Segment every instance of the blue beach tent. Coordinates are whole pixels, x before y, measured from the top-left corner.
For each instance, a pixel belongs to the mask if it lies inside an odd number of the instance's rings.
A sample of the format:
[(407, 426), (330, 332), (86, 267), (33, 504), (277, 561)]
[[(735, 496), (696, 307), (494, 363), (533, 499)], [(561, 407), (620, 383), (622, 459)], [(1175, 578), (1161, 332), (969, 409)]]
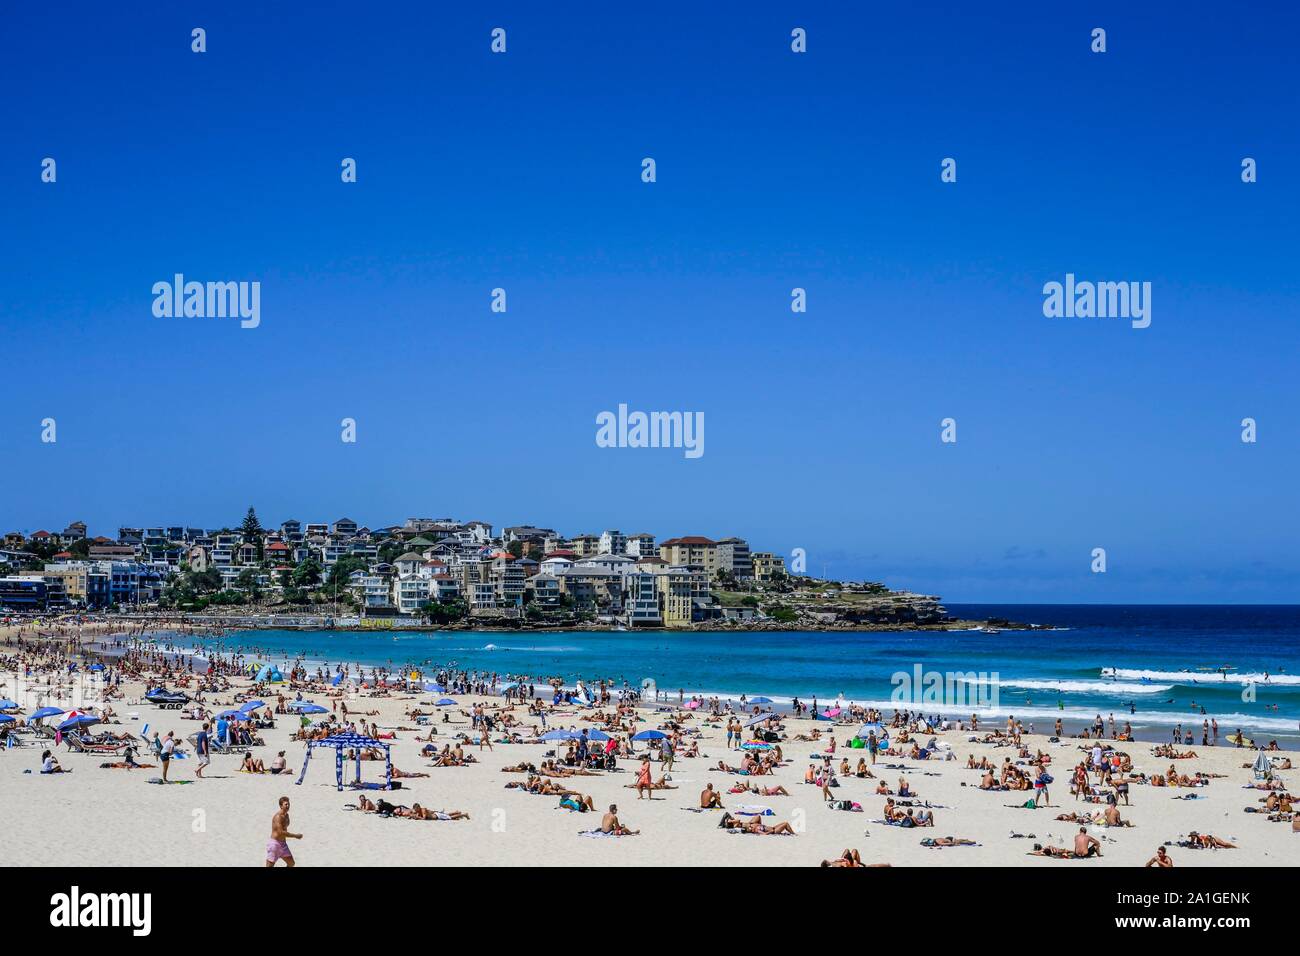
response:
[(266, 664), (257, 673), (255, 680), (258, 682), (267, 682), (278, 683), (286, 681), (276, 665)]
[(336, 753), (335, 761), (337, 788), (341, 792), (344, 787), (344, 752), (353, 749), (355, 756), (356, 774), (353, 786), (362, 787), (361, 776), (361, 751), (369, 749), (382, 749), (385, 756), (385, 779), (382, 789), (393, 789), (390, 746), (386, 743), (367, 736), (349, 733), (342, 733), (331, 737), (309, 742), (305, 761), (296, 785), (302, 785), (313, 751), (318, 748), (327, 747), (334, 748)]

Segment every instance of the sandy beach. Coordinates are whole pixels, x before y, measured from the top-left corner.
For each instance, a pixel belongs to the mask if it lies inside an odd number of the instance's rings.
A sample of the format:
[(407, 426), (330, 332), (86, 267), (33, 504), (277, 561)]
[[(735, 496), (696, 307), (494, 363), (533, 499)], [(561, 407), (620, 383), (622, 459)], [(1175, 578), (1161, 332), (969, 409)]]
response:
[[(1259, 807), (1267, 792), (1254, 788), (1250, 750), (1191, 747), (1197, 757), (1175, 761), (1153, 755), (1151, 743), (1121, 743), (1138, 773), (1164, 774), (1173, 761), (1181, 775), (1214, 774), (1209, 786), (1184, 788), (1133, 785), (1120, 813), (1132, 827), (1087, 827), (1101, 845), (1101, 858), (1067, 861), (1029, 855), (1034, 843), (1068, 848), (1080, 825), (1055, 819), (1059, 813), (1101, 812), (1105, 805), (1074, 800), (1069, 787), (1070, 772), (1092, 742), (1024, 735), (1022, 746), (1051, 757), (1050, 808), (1025, 809), (1033, 791), (982, 791), (980, 770), (968, 769), (968, 759), (1026, 764), (1017, 748), (969, 740), (969, 731), (920, 735), (921, 747), (934, 737), (940, 749), (928, 761), (881, 755), (870, 779), (839, 775), (832, 799), (860, 803), (863, 813), (830, 808), (820, 787), (803, 782), (833, 733), (839, 744), (832, 765), (847, 757), (853, 769), (868, 752), (846, 747), (858, 727), (786, 718), (782, 732), (785, 763), (769, 775), (748, 777), (712, 770), (721, 761), (738, 766), (744, 752), (726, 748), (725, 721), (677, 710), (689, 740), (698, 739), (700, 756), (676, 758), (669, 789), (640, 801), (632, 788), (638, 760), (622, 759), (616, 772), (554, 780), (591, 797), (596, 813), (577, 813), (558, 808), (559, 798), (505, 788), (525, 775), (502, 772), (508, 764), (540, 764), (556, 743), (463, 745), (473, 764), (435, 768), (421, 752), (432, 728), (438, 749), (463, 733), (476, 741), (467, 713), (475, 703), (504, 707), (501, 697), (463, 694), (454, 707), (432, 707), (439, 695), (361, 692), (314, 692), (304, 696), (332, 710), (340, 704), (397, 737), (390, 742), (394, 767), (429, 776), (403, 780), (396, 792), (364, 791), (369, 799), (470, 814), (470, 820), (426, 822), (357, 811), (358, 791), (336, 790), (333, 751), (317, 750), (302, 786), (295, 785), (305, 755), (304, 743), (292, 739), (300, 718), (281, 714), (252, 753), (267, 764), (283, 749), (289, 772), (281, 775), (241, 773), (241, 755), (215, 753), (202, 781), (192, 751), (172, 764), (170, 785), (149, 784), (159, 769), (100, 769), (112, 756), (55, 750), (66, 774), (39, 774), (43, 740), (0, 752), (0, 805), (6, 807), (7, 860), (14, 865), (88, 865), (261, 866), (278, 797), (292, 799), (292, 828), (304, 836), (291, 845), (300, 866), (461, 865), (629, 865), (811, 866), (855, 848), (867, 864), (950, 866), (1020, 865), (1034, 867), (1142, 866), (1166, 842), (1177, 843), (1193, 830), (1236, 844), (1236, 849), (1167, 848), (1176, 866), (1294, 865), (1300, 861), (1300, 832), (1244, 808)], [(144, 682), (123, 682), (124, 699), (112, 701), (116, 720), (92, 729), (135, 734), (174, 731), (182, 741), (200, 728), (200, 722), (143, 701)], [(729, 833), (719, 827), (722, 810), (693, 811), (710, 782), (728, 809), (756, 805), (772, 808), (764, 823), (789, 822), (794, 836)], [(897, 793), (902, 779), (911, 787), (911, 808), (933, 808), (935, 828), (904, 828), (881, 823), (886, 797), (875, 792), (882, 782)], [(585, 838), (613, 802), (623, 823), (641, 835), (618, 838)], [(595, 727), (578, 708), (561, 706), (548, 713), (549, 729)], [(229, 692), (205, 695), (204, 704), (212, 714), (231, 706), (252, 681), (236, 678)], [(789, 796), (728, 793), (738, 781), (789, 790)], [(641, 706), (636, 730), (657, 728), (670, 714)], [(540, 722), (518, 703), (508, 710), (525, 735)], [(926, 848), (921, 841), (941, 837), (969, 838), (976, 846)], [(383, 762), (365, 761), (363, 780), (382, 781)], [(282, 686), (261, 688), (261, 698), (273, 704), (277, 692), (295, 696)], [(413, 707), (435, 715), (420, 727), (407, 714)], [(136, 760), (157, 766), (159, 760), (142, 747)], [(823, 733), (819, 741), (798, 741), (815, 727)]]

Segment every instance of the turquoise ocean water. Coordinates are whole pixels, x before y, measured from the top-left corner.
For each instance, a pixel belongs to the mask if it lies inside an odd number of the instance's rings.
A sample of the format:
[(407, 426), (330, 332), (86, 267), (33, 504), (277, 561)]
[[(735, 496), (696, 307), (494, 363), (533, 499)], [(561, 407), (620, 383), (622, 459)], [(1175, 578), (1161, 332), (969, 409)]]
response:
[[(987, 714), (1012, 714), (1041, 732), (1062, 716), (1069, 731), (1098, 715), (1131, 722), (1144, 738), (1166, 740), (1176, 725), (1192, 729), (1199, 745), (1203, 719), (1217, 718), (1222, 738), (1241, 727), (1248, 737), (1300, 746), (1300, 606), (1060, 606), (948, 605), (954, 616), (976, 619), (991, 617), (1061, 626), (1052, 631), (854, 633), (850, 632), (467, 632), (461, 631), (379, 632), (244, 631), (227, 639), (222, 648), (258, 649), (255, 655), (281, 664), (299, 658), (333, 664), (448, 666), (503, 675), (592, 681), (604, 679), (636, 686), (653, 679), (661, 692), (767, 696), (780, 704), (794, 698), (893, 705), (894, 674), (976, 674), (984, 695), (996, 688), (996, 704)], [(942, 702), (916, 702), (918, 710), (950, 716), (970, 713), (969, 700), (951, 696)]]

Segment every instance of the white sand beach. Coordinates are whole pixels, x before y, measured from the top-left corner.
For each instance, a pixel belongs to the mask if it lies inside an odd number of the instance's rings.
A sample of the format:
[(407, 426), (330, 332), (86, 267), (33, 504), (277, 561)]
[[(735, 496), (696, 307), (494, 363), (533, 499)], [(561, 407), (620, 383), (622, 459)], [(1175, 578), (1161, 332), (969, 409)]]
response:
[[(864, 863), (900, 866), (974, 866), (1079, 867), (1142, 866), (1166, 841), (1180, 841), (1193, 829), (1237, 845), (1235, 849), (1167, 848), (1176, 866), (1295, 865), (1300, 862), (1300, 832), (1243, 808), (1260, 806), (1266, 792), (1255, 788), (1249, 749), (1191, 747), (1198, 757), (1176, 761), (1179, 774), (1219, 774), (1205, 787), (1179, 788), (1133, 785), (1120, 811), (1132, 827), (1088, 827), (1101, 844), (1101, 858), (1068, 861), (1029, 855), (1033, 843), (1069, 848), (1080, 826), (1055, 819), (1060, 812), (1101, 812), (1105, 805), (1075, 801), (1069, 790), (1070, 772), (1092, 742), (1025, 735), (1023, 746), (1051, 756), (1051, 807), (1024, 809), (1033, 791), (981, 791), (981, 771), (966, 768), (968, 758), (1024, 762), (1014, 747), (968, 741), (966, 731), (923, 735), (951, 748), (957, 760), (879, 757), (873, 780), (841, 775), (833, 799), (859, 802), (865, 812), (830, 809), (820, 787), (803, 782), (812, 754), (824, 753), (829, 732), (839, 741), (834, 766), (845, 756), (854, 768), (867, 751), (845, 748), (858, 727), (815, 723), (824, 736), (817, 742), (794, 740), (814, 729), (814, 721), (785, 719), (781, 746), (787, 761), (771, 775), (744, 777), (709, 769), (721, 760), (736, 766), (744, 755), (726, 748), (724, 722), (689, 713), (679, 714), (690, 736), (698, 733), (700, 756), (675, 760), (670, 789), (640, 801), (632, 788), (638, 762), (622, 759), (619, 772), (556, 780), (593, 798), (597, 813), (577, 813), (558, 808), (559, 799), (505, 788), (525, 775), (501, 771), (507, 764), (540, 763), (557, 744), (464, 745), (474, 764), (438, 768), (420, 753), (432, 728), (438, 749), (471, 730), (466, 712), (474, 702), (502, 708), (502, 698), (461, 695), (455, 707), (431, 707), (439, 695), (314, 692), (303, 695), (330, 709), (342, 703), (384, 732), (395, 731), (391, 759), (401, 771), (427, 773), (392, 792), (364, 791), (369, 799), (470, 813), (468, 821), (421, 821), (359, 812), (357, 790), (336, 790), (333, 751), (317, 750), (302, 786), (294, 785), (305, 756), (304, 743), (291, 739), (300, 719), (281, 714), (252, 753), (267, 764), (283, 749), (290, 772), (280, 775), (242, 773), (240, 754), (214, 754), (204, 779), (196, 781), (193, 751), (171, 764), (171, 785), (150, 784), (159, 769), (100, 769), (113, 755), (73, 753), (38, 739), (0, 753), (0, 800), (9, 865), (262, 866), (278, 797), (290, 797), (294, 855), (301, 866), (479, 865), (720, 866), (815, 866), (849, 848), (859, 850)], [(117, 717), (94, 731), (194, 734), (201, 724), (180, 713), (143, 702), (144, 683), (127, 681), (124, 699), (110, 703)], [(775, 811), (764, 823), (792, 823), (796, 835), (731, 834), (719, 828), (720, 810), (694, 812), (708, 783), (722, 791), (723, 806), (762, 805)], [(881, 781), (897, 792), (901, 776), (915, 793), (911, 807), (932, 806), (936, 827), (913, 829), (880, 824), (886, 797), (875, 792)], [(1124, 743), (1136, 771), (1162, 775), (1172, 763), (1145, 743)], [(610, 803), (637, 836), (585, 839)], [(558, 707), (547, 716), (550, 729), (596, 727), (575, 707)], [(239, 678), (229, 692), (205, 695), (204, 704), (212, 714), (234, 706), (251, 681)], [(790, 796), (728, 793), (742, 779), (762, 787), (783, 786)], [(40, 774), (40, 757), (47, 746), (69, 774)], [(927, 849), (923, 839), (963, 837), (979, 845)], [(642, 707), (637, 730), (656, 728), (667, 715)], [(508, 710), (527, 729), (538, 724), (522, 703)], [(364, 780), (382, 781), (383, 762), (362, 763)], [(281, 684), (259, 690), (261, 700), (294, 694)], [(405, 714), (415, 706), (436, 716), (422, 727)], [(157, 765), (159, 761), (142, 746), (137, 761)]]

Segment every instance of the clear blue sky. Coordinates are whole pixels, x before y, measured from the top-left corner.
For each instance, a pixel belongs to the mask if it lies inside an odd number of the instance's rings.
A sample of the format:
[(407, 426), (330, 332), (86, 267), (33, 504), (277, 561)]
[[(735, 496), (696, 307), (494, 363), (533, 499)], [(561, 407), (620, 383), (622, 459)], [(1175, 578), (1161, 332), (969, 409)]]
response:
[[(789, 4), (323, 4), (292, 13), (215, 3), (6, 7), (0, 22), (0, 309), (5, 399), (0, 404), (0, 530), (58, 529), (77, 518), (110, 535), (121, 524), (228, 524), (254, 504), (265, 523), (350, 517), (376, 527), (419, 515), (660, 534), (744, 535), (760, 550), (807, 549), (812, 572), (883, 580), (964, 601), (1294, 601), (1300, 599), (1297, 213), (1300, 177), (1294, 4), (1123, 4), (815, 4), (807, 15)], [(1066, 274), (1153, 283), (1153, 324), (1043, 318), (1041, 286)], [(262, 281), (262, 327), (242, 331), (234, 320), (153, 318), (151, 286), (179, 271), (191, 279)], [(623, 402), (634, 409), (704, 411), (707, 453), (597, 448), (594, 416)], [(957, 418), (958, 444), (940, 444), (939, 421)], [(1093, 547), (1108, 549), (1108, 574), (1088, 572)], [(808, 29), (808, 54), (789, 52), (792, 27)], [(342, 157), (358, 159), (359, 183), (340, 183)], [(808, 289), (808, 314), (788, 310), (793, 286)], [(940, 159), (958, 159), (958, 183), (939, 182)], [(1089, 52), (1092, 27), (1108, 29), (1108, 53)], [(342, 417), (358, 420), (358, 444), (338, 440)], [(1240, 183), (1244, 156), (1259, 160), (1259, 183)], [(1259, 420), (1259, 443), (1239, 441), (1244, 416)], [(508, 30), (508, 53), (490, 54), (489, 31)], [(189, 52), (193, 26), (207, 28), (208, 53)], [(58, 183), (39, 182), (43, 157), (58, 160)], [(509, 313), (488, 310), (495, 286), (507, 288)], [(57, 419), (58, 443), (40, 443), (42, 418)], [(658, 160), (658, 183), (639, 181), (644, 156)]]

